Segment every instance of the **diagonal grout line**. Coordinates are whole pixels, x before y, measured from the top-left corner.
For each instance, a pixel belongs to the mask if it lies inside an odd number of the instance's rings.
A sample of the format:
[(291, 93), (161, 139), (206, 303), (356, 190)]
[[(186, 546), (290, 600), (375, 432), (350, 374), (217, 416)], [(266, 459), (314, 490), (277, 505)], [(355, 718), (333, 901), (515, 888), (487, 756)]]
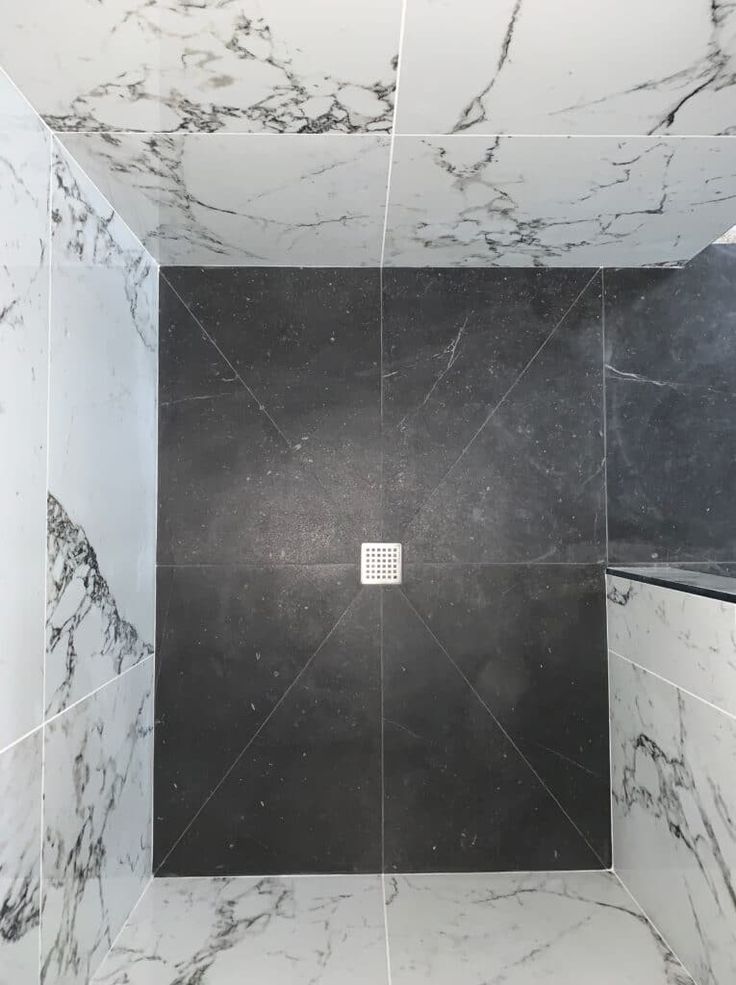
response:
[(524, 763), (533, 774), (543, 788), (555, 803), (604, 869), (606, 869), (606, 865), (580, 829), (528, 759), (520, 749), (514, 740), (473, 685), (413, 604), (402, 589), (400, 589), (402, 595), (409, 606), (443, 652), (476, 698), (481, 704)]
[(475, 441), (504, 403), (557, 332), (599, 274), (599, 268), (592, 275), (547, 336), (497, 403), (491, 410), (483, 422), (470, 439), (456, 459), (445, 472), (438, 482), (403, 527), (404, 534), (417, 517), (421, 513), (468, 451)]
[(194, 313), (165, 275), (161, 269), (160, 275), (211, 344), (232, 371), (237, 379), (256, 403), (260, 412), (264, 414), (289, 448), (293, 447), (290, 440), (268, 411), (263, 403), (246, 382), (242, 376), (214, 339), (207, 331), (200, 320)]
[(292, 681), (266, 717), (249, 739), (187, 824), (167, 853), (156, 868), (154, 875), (159, 871), (194, 824), (206, 806), (212, 799), (235, 768), (239, 762), (299, 681), (336, 630), (362, 592), (362, 586), (355, 594), (335, 623)]

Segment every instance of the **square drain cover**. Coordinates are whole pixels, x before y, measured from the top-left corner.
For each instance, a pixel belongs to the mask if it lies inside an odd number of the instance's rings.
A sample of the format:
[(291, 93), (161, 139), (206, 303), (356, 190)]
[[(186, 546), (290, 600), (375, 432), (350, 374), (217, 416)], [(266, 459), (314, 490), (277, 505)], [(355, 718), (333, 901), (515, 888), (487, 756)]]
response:
[(397, 543), (362, 543), (361, 548), (361, 584), (370, 585), (391, 585), (402, 584), (402, 545)]

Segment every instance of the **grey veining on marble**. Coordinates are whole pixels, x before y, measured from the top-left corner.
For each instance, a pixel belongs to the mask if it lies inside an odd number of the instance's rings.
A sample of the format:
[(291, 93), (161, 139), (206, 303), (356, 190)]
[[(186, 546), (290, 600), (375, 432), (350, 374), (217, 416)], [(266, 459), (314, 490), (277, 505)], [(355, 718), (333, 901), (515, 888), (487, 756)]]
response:
[(154, 879), (115, 946), (93, 981), (94, 985), (146, 985), (177, 982), (204, 985), (235, 985), (245, 980), (290, 983), (294, 985), (387, 985), (381, 877), (377, 876), (200, 878)]
[(624, 137), (536, 137), (467, 135), (451, 137), (396, 137), (387, 224), (386, 264), (392, 266), (679, 266), (709, 244), (731, 224), (736, 213), (736, 143), (729, 138)]
[(71, 0), (61, 5), (45, 0), (9, 0), (5, 14), (0, 59), (51, 126), (58, 130), (195, 131), (345, 133), (389, 130), (392, 123), (401, 0), (313, 0), (308, 5), (296, 0), (216, 0), (206, 3), (167, 3), (162, 0), (110, 0), (102, 4)]
[(102, 960), (143, 889), (151, 872), (151, 795), (153, 704), (153, 659), (148, 659), (52, 720), (46, 727), (43, 866), (42, 985), (85, 985)]
[(65, 145), (161, 264), (336, 266), (376, 266), (380, 261), (390, 137), (379, 135), (214, 135), (66, 134)]
[(40, 121), (0, 70), (0, 448), (3, 452), (0, 473), (0, 516), (3, 520), (0, 541), (0, 566), (5, 576), (0, 594), (0, 749), (17, 739), (41, 722), (42, 706), (44, 577), (44, 526), (46, 483), (46, 415), (48, 359), (48, 208), (50, 139)]
[(0, 985), (38, 985), (40, 885), (41, 767), (42, 733), (37, 730), (0, 755)]
[(736, 758), (736, 720), (612, 653), (610, 660), (611, 690), (614, 863), (617, 872), (699, 984), (730, 985), (736, 978), (736, 792), (733, 781)]
[(710, 598), (618, 577), (608, 574), (607, 579), (609, 648), (619, 654), (736, 716), (736, 603)]
[(413, 0), (408, 4), (397, 124), (400, 133), (673, 134), (727, 134), (736, 132), (736, 8), (727, 0), (610, 0), (568, 0), (563, 4), (534, 0)]
[(53, 409), (49, 419), (49, 492), (46, 708), (53, 715), (150, 653), (153, 644), (157, 427), (156, 422), (157, 337), (157, 270), (149, 255), (60, 147), (54, 157), (52, 200), (53, 227), (50, 397)]
[(536, 873), (457, 875), (402, 875), (386, 877), (387, 920), (393, 985), (440, 985), (461, 980), (466, 985), (530, 985), (533, 981), (559, 985), (580, 982), (611, 985), (692, 985), (691, 980), (611, 873)]

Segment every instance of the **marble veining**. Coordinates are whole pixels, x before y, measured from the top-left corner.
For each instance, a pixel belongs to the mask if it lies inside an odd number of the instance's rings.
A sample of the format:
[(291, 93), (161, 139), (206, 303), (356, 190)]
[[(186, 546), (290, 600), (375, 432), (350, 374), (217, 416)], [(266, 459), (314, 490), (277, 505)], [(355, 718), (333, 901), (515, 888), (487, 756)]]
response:
[(736, 9), (730, 0), (650, 0), (644, 6), (633, 0), (567, 0), (563, 7), (545, 0), (416, 0), (408, 5), (397, 125), (401, 133), (672, 134), (733, 134), (736, 130)]
[(393, 266), (679, 266), (721, 234), (736, 210), (736, 145), (726, 137), (695, 140), (672, 137), (536, 137), (467, 135), (460, 137), (396, 137), (387, 224), (386, 263)]
[(608, 593), (608, 629), (609, 647), (620, 655), (654, 672), (736, 716), (736, 604), (609, 575), (607, 579)]
[(43, 985), (84, 985), (100, 963), (148, 880), (151, 868), (151, 804), (153, 660), (148, 659), (54, 719), (46, 728), (45, 747), (42, 952), (41, 979)]
[(348, 6), (338, 0), (316, 0), (307, 5), (295, 0), (219, 0), (206, 3), (169, 3), (164, 0), (113, 0), (99, 5), (73, 0), (62, 7), (39, 0), (23, 5), (12, 0), (7, 11), (0, 58), (28, 94), (51, 127), (58, 130), (134, 130), (138, 131), (351, 133), (389, 130), (392, 122), (399, 35), (399, 0), (354, 0)]
[(242, 981), (245, 974), (254, 981), (289, 982), (298, 985), (387, 985), (381, 877), (339, 877), (157, 879), (151, 884), (109, 957), (93, 980), (93, 985), (149, 985), (152, 981), (226, 985)]
[(63, 141), (161, 264), (336, 266), (377, 266), (380, 260), (390, 140), (382, 135), (319, 136), (315, 134), (270, 136), (218, 135), (66, 134)]
[(0, 755), (0, 982), (4, 985), (38, 985), (38, 969), (40, 888), (41, 763), (42, 732), (37, 730)]
[(727, 985), (736, 979), (736, 796), (732, 777), (736, 756), (736, 721), (613, 653), (610, 657), (614, 831), (614, 868), (699, 983)]

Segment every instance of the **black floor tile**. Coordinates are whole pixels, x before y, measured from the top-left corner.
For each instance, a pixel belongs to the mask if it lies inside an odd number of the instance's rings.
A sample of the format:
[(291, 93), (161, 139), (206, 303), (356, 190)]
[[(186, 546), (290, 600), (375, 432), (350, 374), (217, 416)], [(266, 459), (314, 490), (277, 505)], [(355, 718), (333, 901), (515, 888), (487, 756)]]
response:
[(308, 667), (168, 859), (160, 874), (199, 875), (316, 872), (375, 872), (380, 870), (381, 811), (380, 792), (381, 749), (380, 708), (379, 593), (374, 589), (363, 589)]

